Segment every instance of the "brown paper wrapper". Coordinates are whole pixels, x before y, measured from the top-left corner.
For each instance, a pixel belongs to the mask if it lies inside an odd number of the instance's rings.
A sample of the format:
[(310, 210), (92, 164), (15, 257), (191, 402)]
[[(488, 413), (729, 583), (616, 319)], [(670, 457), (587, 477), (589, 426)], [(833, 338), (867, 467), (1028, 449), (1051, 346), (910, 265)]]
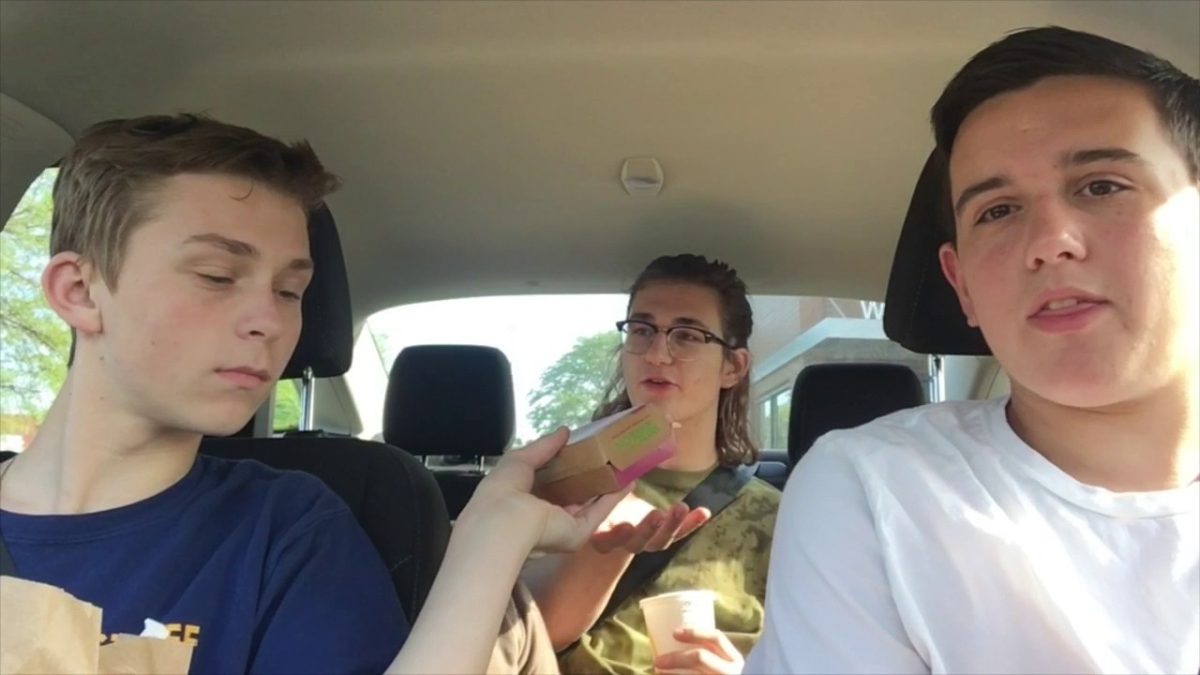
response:
[(119, 634), (112, 643), (101, 646), (102, 612), (98, 607), (75, 598), (61, 588), (8, 576), (0, 576), (0, 675), (43, 675), (51, 673), (69, 673), (83, 675), (139, 675), (187, 673), (194, 647), (174, 641)]

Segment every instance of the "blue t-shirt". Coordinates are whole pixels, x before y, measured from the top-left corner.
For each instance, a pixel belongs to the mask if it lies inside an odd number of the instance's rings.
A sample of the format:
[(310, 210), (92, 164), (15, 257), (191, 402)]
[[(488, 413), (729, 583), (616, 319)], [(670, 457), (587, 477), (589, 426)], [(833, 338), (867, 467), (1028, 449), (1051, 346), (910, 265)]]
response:
[(132, 505), (97, 513), (62, 516), (26, 515), (0, 511), (0, 528), (20, 577), (55, 585), (103, 610), (102, 643), (116, 633), (141, 634), (146, 618), (165, 624), (173, 639), (195, 643), (191, 673), (381, 673), (394, 658), (408, 634), (408, 624), (381, 559), (345, 504), (316, 477), (299, 472), (279, 472), (255, 461), (235, 461), (199, 456), (187, 475), (164, 492)]

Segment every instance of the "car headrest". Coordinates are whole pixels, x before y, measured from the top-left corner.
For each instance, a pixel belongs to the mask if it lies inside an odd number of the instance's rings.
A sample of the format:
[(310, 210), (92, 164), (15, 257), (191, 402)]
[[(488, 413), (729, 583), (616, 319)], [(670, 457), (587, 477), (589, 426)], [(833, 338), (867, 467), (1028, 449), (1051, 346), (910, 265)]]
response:
[(887, 290), (883, 325), (887, 337), (916, 353), (950, 355), (987, 355), (991, 353), (980, 330), (968, 326), (954, 291), (942, 273), (937, 250), (947, 240), (943, 233), (954, 225), (949, 190), (948, 167), (943, 153), (935, 150), (928, 159), (915, 187), (896, 248)]
[(384, 441), (419, 456), (446, 455), (493, 456), (502, 454), (512, 439), (515, 423), (515, 406), (510, 362), (501, 351), (492, 347), (457, 345), (424, 345), (404, 348), (397, 357), (391, 371), (385, 403), (383, 433)]
[(926, 404), (926, 394), (917, 375), (907, 366), (888, 363), (831, 363), (806, 366), (798, 375), (793, 390), (789, 423), (788, 450), (790, 465), (794, 467), (817, 439), (831, 430), (853, 428), (895, 411)]
[(340, 241), (332, 214), (327, 207), (322, 206), (310, 215), (309, 226), (310, 254), (314, 262), (313, 277), (302, 299), (303, 325), (297, 346), (282, 376), (283, 379), (300, 378), (306, 367), (311, 367), (315, 377), (336, 377), (344, 374), (350, 367), (353, 349), (353, 329), (348, 281)]

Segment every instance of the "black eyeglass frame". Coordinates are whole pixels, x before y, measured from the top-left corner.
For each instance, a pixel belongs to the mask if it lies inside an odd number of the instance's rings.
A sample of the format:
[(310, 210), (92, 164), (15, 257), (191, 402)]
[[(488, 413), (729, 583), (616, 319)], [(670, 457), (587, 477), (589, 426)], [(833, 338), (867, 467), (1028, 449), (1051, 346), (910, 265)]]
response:
[[(652, 343), (659, 333), (665, 334), (667, 338), (668, 351), (672, 342), (670, 338), (672, 332), (678, 330), (686, 330), (700, 333), (704, 338), (704, 344), (716, 343), (728, 350), (739, 349), (710, 331), (697, 326), (683, 325), (678, 325), (662, 328), (647, 321), (636, 319), (628, 319), (616, 322), (616, 328), (623, 335), (627, 336), (626, 327), (632, 324), (649, 328), (653, 331)], [(621, 348), (625, 349), (624, 340)]]

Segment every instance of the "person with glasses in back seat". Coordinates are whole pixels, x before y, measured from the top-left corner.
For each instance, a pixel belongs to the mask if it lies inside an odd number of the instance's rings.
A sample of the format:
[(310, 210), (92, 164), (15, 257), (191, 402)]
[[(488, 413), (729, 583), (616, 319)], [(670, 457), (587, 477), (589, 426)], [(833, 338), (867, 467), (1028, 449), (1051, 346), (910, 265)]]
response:
[(30, 448), (0, 466), (0, 573), (55, 586), (102, 609), (102, 635), (141, 634), (148, 620), (165, 625), (173, 638), (195, 645), (191, 672), (378, 673), (479, 672), (485, 667), (517, 572), (532, 548), (569, 550), (580, 545), (621, 496), (608, 496), (573, 514), (530, 496), (534, 471), (566, 443), (562, 430), (506, 457), (482, 485), (455, 528), (443, 565), (408, 644), (409, 626), (382, 561), (345, 504), (313, 475), (271, 470), (260, 463), (197, 456), (202, 435), (230, 435), (243, 427), (269, 395), (299, 340), (302, 296), (312, 274), (306, 214), (338, 185), (305, 142), (287, 145), (253, 131), (200, 116), (180, 115), (109, 121), (87, 128), (63, 160), (55, 185), (51, 255), (41, 278), (46, 302), (73, 330), (76, 346), (67, 377)]
[[(676, 455), (637, 481), (636, 486), (578, 553), (532, 560), (525, 573), (565, 673), (632, 673), (677, 669), (693, 672), (740, 672), (744, 655), (761, 634), (768, 555), (780, 491), (751, 475), (757, 452), (748, 427), (751, 309), (744, 283), (729, 265), (693, 254), (654, 259), (640, 274), (631, 288), (627, 318), (617, 325), (624, 337), (619, 366), (596, 418), (604, 417), (641, 404), (658, 404), (676, 423)], [(691, 648), (655, 657), (638, 601), (658, 594), (695, 589), (716, 591), (716, 630), (678, 634), (677, 639)], [(729, 476), (744, 477), (727, 485), (727, 504), (715, 514), (712, 506), (685, 503), (698, 487)], [(643, 568), (647, 554), (673, 551), (655, 567)]]
[(827, 434), (798, 465), (786, 489), (775, 539), (764, 636), (748, 660), (747, 672), (1032, 673), (1138, 672), (1195, 673), (1200, 669), (1200, 411), (1200, 306), (1200, 239), (1200, 82), (1160, 58), (1099, 36), (1053, 27), (1016, 32), (976, 54), (950, 82), (931, 112), (938, 150), (948, 161), (949, 215), (939, 261), (970, 325), (978, 327), (1012, 382), (1011, 396), (999, 400), (944, 403), (894, 414), (854, 430)]

